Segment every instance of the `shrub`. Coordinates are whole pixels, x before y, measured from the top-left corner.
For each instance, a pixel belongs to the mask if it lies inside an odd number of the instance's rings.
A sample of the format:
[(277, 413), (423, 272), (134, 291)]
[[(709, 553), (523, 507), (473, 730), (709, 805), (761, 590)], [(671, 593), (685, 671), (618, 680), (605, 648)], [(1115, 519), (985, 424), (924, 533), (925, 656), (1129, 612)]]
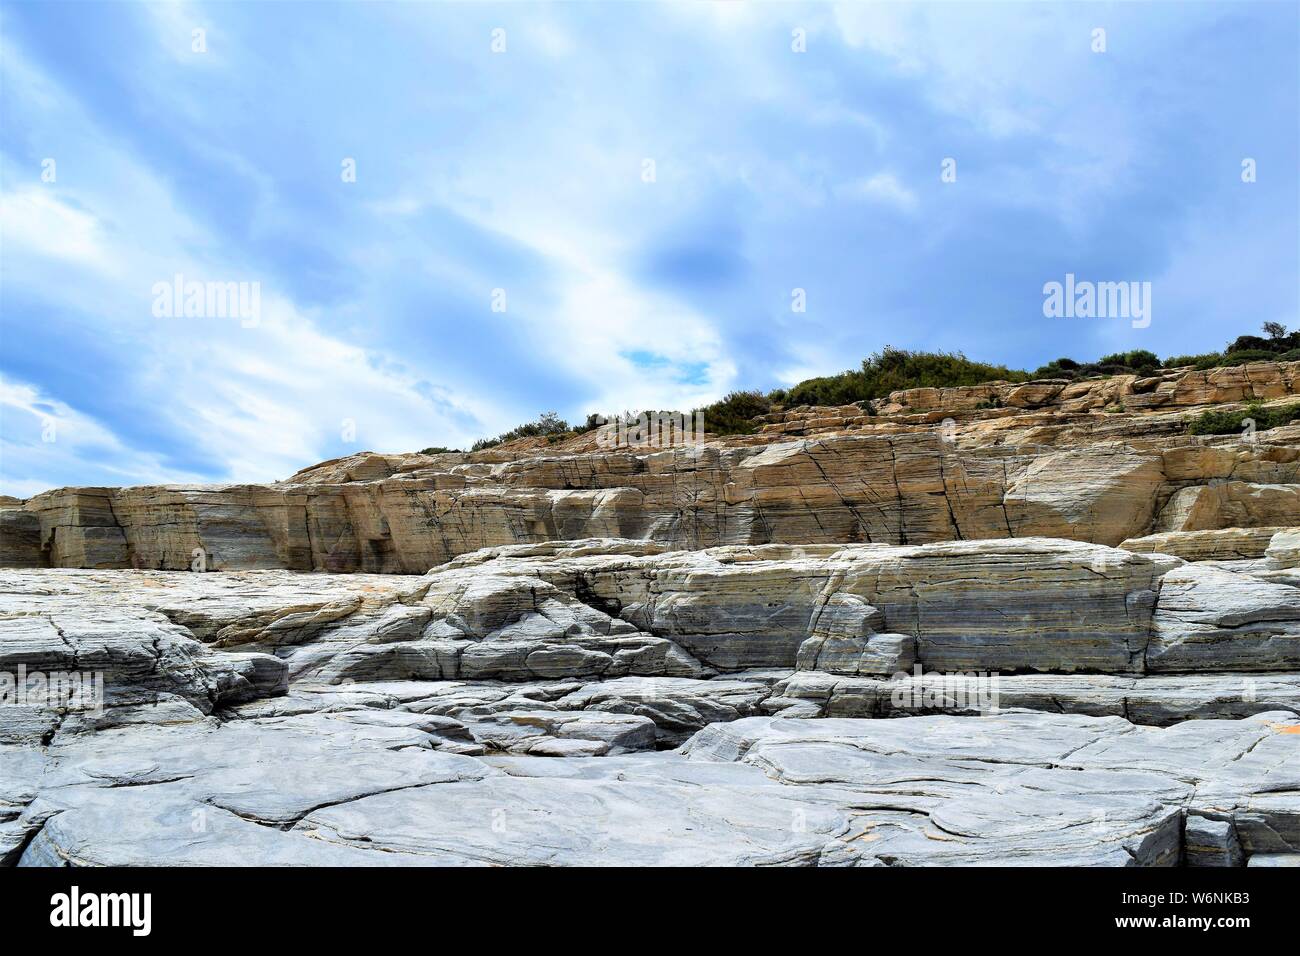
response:
[(1206, 370), (1218, 367), (1229, 367), (1259, 361), (1285, 361), (1296, 360), (1285, 356), (1300, 352), (1300, 330), (1288, 333), (1286, 327), (1277, 322), (1265, 322), (1262, 327), (1268, 338), (1254, 335), (1239, 336), (1226, 346), (1224, 352), (1172, 357), (1164, 362), (1165, 368), (1193, 365), (1198, 370)]
[(866, 396), (866, 388), (862, 373), (850, 370), (838, 375), (810, 379), (799, 383), (786, 391), (784, 404), (788, 406), (809, 405), (844, 405), (863, 400)]
[(1269, 352), (1274, 351), (1272, 340), (1252, 335), (1243, 335), (1228, 343), (1223, 350), (1225, 354), (1250, 350), (1255, 350)]
[(1097, 364), (1104, 366), (1116, 366), (1132, 370), (1147, 369), (1154, 369), (1160, 366), (1160, 360), (1155, 354), (1147, 350), (1134, 350), (1124, 353), (1117, 353), (1102, 357)]
[(500, 435), (494, 439), (483, 438), (476, 441), (471, 447), (471, 451), (477, 451), (496, 446), (502, 443), (525, 437), (552, 436), (562, 435), (571, 431), (568, 424), (553, 411), (544, 412), (534, 421), (525, 423)]
[[(1082, 379), (1104, 375), (1149, 374), (1160, 368), (1192, 367), (1201, 370), (1260, 361), (1300, 361), (1300, 330), (1290, 332), (1279, 323), (1264, 323), (1265, 337), (1244, 334), (1230, 343), (1224, 353), (1173, 356), (1162, 362), (1152, 351), (1140, 349), (1106, 355), (1095, 362), (1082, 363), (1067, 357), (1058, 358), (1031, 373), (967, 359), (961, 352), (908, 351), (887, 346), (862, 361), (860, 368), (806, 380), (786, 389), (775, 389), (765, 395), (757, 391), (734, 391), (719, 401), (694, 411), (703, 412), (705, 430), (718, 435), (750, 434), (758, 430), (754, 418), (769, 413), (775, 404), (786, 408), (802, 405), (840, 406), (857, 405), (870, 413), (870, 401), (887, 397), (891, 392), (914, 388), (971, 386), (997, 381), (1022, 382), (1035, 378)], [(584, 423), (572, 428), (554, 412), (548, 412), (495, 438), (480, 438), (469, 450), (478, 451), (523, 437), (545, 437), (552, 445), (568, 434), (588, 432), (605, 422), (601, 415), (589, 414)], [(447, 453), (454, 449), (430, 448), (425, 454)], [(627, 411), (625, 418), (635, 421), (637, 414)]]
[(758, 428), (752, 419), (770, 411), (773, 403), (770, 398), (757, 391), (736, 391), (729, 394), (721, 400), (697, 410), (703, 412), (705, 431), (720, 435), (751, 434)]
[(1030, 380), (1027, 372), (969, 360), (961, 353), (907, 351), (886, 347), (863, 361), (861, 370), (850, 370), (838, 375), (807, 380), (789, 389), (786, 398), (786, 405), (846, 405), (885, 397), (893, 391), (922, 387), (949, 387), (974, 385), (1000, 380), (1020, 382)]
[(1227, 367), (1262, 361), (1276, 361), (1277, 353), (1262, 349), (1248, 349), (1246, 350), (1233, 351), (1224, 355), (1219, 367)]
[(1266, 408), (1258, 404), (1248, 405), (1244, 410), (1234, 411), (1206, 411), (1191, 421), (1188, 427), (1188, 433), (1195, 435), (1216, 435), (1241, 433), (1246, 418), (1254, 419), (1256, 431), (1263, 431), (1286, 424), (1300, 419), (1300, 403)]
[(451, 453), (459, 453), (460, 449), (454, 449), (441, 446), (433, 446), (421, 450), (419, 453), (426, 455), (431, 455)]
[[(1189, 355), (1173, 356), (1167, 359), (1162, 363), (1164, 368), (1176, 368), (1189, 366), (1204, 367), (1212, 367), (1222, 360), (1222, 354), (1215, 352), (1196, 355)], [(1208, 362), (1213, 364), (1201, 365)]]
[(1300, 330), (1288, 333), (1286, 326), (1276, 322), (1265, 322), (1261, 328), (1267, 337), (1244, 335), (1237, 338), (1225, 348), (1225, 353), (1252, 351), (1264, 351), (1274, 353), (1280, 353), (1300, 348)]
[(606, 420), (603, 415), (596, 413), (589, 413), (583, 423), (575, 426), (572, 429), (575, 434), (581, 434), (597, 428), (604, 424)]

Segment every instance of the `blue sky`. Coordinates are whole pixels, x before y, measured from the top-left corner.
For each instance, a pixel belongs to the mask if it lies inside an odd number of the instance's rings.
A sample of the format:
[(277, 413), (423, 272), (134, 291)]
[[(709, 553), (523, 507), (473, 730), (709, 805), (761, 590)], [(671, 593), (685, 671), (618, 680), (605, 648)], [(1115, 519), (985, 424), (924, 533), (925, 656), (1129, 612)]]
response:
[[(1033, 368), (1053, 358), (1145, 347), (1163, 355), (1211, 350), (1270, 319), (1296, 326), (1300, 252), (1298, 7), (1295, 3), (1151, 4), (325, 4), (0, 3), (0, 492), (24, 496), (59, 485), (276, 480), (314, 461), (358, 451), (464, 445), (553, 408), (573, 421), (592, 411), (693, 406), (740, 387), (770, 388), (849, 367), (883, 345), (962, 350), (971, 357)], [(1070, 272), (1088, 280), (1152, 282), (1152, 323), (1043, 317), (1043, 285)], [(154, 315), (154, 287), (179, 273), (190, 281), (259, 283), (260, 321)], [(1258, 181), (1242, 183), (1241, 162), (1255, 159)], [(944, 158), (956, 159), (956, 181), (940, 181)], [(794, 288), (806, 290), (806, 312), (791, 311)], [(1093, 52), (1095, 28), (1105, 29), (1106, 52)]]

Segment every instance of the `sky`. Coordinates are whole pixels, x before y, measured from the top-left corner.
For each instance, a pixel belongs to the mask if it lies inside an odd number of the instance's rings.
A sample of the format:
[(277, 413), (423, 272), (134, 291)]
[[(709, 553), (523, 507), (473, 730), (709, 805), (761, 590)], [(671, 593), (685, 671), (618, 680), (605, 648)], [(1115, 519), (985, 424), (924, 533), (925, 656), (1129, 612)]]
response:
[[(593, 412), (695, 407), (739, 388), (769, 389), (853, 367), (881, 346), (962, 351), (971, 358), (1032, 369), (1062, 355), (1084, 360), (1139, 347), (1164, 356), (1210, 351), (1270, 320), (1297, 327), (1300, 292), (1300, 6), (1293, 2), (1059, 4), (506, 3), (3, 3), (0, 16), (0, 493), (25, 497), (56, 486), (277, 480), (317, 461), (358, 452), (465, 446), (552, 409), (574, 422)], [(1044, 316), (1044, 284), (1078, 280), (1151, 282), (1150, 321)], [(220, 308), (225, 283), (244, 284), (245, 312)]]

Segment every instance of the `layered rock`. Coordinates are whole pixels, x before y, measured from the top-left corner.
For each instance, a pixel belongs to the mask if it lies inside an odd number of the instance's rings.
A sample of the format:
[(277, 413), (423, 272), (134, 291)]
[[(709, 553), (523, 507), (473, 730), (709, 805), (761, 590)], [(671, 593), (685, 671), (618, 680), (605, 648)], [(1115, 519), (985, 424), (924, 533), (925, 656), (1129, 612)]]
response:
[(767, 418), (758, 434), (663, 449), (607, 449), (592, 432), (550, 444), (537, 438), (471, 455), (358, 455), (321, 464), (274, 485), (59, 489), (0, 509), (0, 646), (0, 862), (30, 865), (197, 864), (1152, 865), (1285, 866), (1300, 853), (1300, 425), (1217, 439), (1187, 436), (1186, 420), (1201, 409), (1296, 395), (1298, 364), (898, 393), (864, 408), (787, 410)]
[(1146, 378), (1130, 374), (1073, 382), (1063, 379), (1019, 383), (993, 382), (979, 385), (942, 388), (917, 388), (895, 391), (885, 399), (854, 405), (825, 408), (801, 407), (764, 416), (764, 433), (804, 434), (871, 426), (886, 421), (931, 413), (998, 420), (1028, 414), (1050, 412), (1061, 418), (1103, 410), (1141, 413), (1278, 400), (1300, 393), (1300, 362), (1279, 363), (1261, 362), (1199, 371), (1188, 368), (1164, 370)]
[[(926, 670), (1122, 674), (1300, 670), (1300, 582), (1278, 557), (1251, 562), (1185, 562), (1176, 557), (1058, 539), (1029, 538), (920, 545), (762, 546), (667, 552), (649, 542), (601, 539), (488, 549), (456, 559), (420, 577), (315, 575), (276, 571), (217, 574), (38, 570), (0, 572), (0, 612), (8, 620), (9, 647), (26, 647), (34, 628), (57, 650), (58, 630), (114, 633), (143, 628), (224, 649), (275, 656), (295, 681), (458, 680), (524, 681), (634, 677), (705, 679), (720, 673), (769, 668), (816, 670), (847, 676), (887, 676), (919, 664)], [(1281, 532), (1276, 556), (1289, 554), (1290, 532)]]
[[(490, 549), (454, 560), (422, 577), (310, 575), (275, 571), (210, 574), (36, 570), (0, 572), (0, 614), (5, 662), (44, 670), (105, 669), (113, 690), (170, 694), (206, 712), (293, 686), (335, 688), (395, 681), (432, 689), (420, 711), (450, 717), (501, 712), (499, 700), (511, 698), (510, 710), (596, 710), (651, 719), (660, 743), (674, 743), (713, 721), (780, 709), (877, 716), (910, 710), (880, 703), (897, 689), (898, 672), (1043, 674), (1002, 704), (1107, 714), (1156, 723), (1183, 716), (1241, 715), (1292, 706), (1287, 675), (1300, 669), (1300, 582), (1278, 557), (1251, 562), (1184, 562), (1177, 558), (1062, 540), (1028, 539), (909, 546), (760, 546), (671, 553), (638, 541), (596, 540)], [(1232, 675), (1280, 674), (1238, 705), (1225, 704)], [(511, 690), (462, 701), (463, 689), (520, 685), (551, 689), (521, 697)], [(1133, 683), (1129, 678), (1178, 673), (1205, 676), (1178, 683)], [(28, 736), (43, 737), (56, 722), (49, 714), (31, 716)], [(1067, 680), (1069, 674), (1123, 675), (1123, 680)], [(923, 706), (962, 711), (958, 706), (927, 699)], [(1289, 555), (1287, 531), (1274, 555)], [(300, 701), (289, 712), (315, 712)]]
[(1264, 712), (1285, 711), (1300, 715), (1300, 674), (1225, 673), (1196, 675), (1129, 677), (1113, 675), (1021, 675), (978, 673), (908, 673), (895, 679), (846, 677), (821, 671), (803, 671), (777, 683), (761, 705), (764, 712), (791, 717), (894, 717), (938, 713), (974, 715), (1018, 710), (1121, 717), (1136, 724), (1166, 726), (1192, 719), (1243, 718)]
[(221, 570), (279, 569), (419, 574), (460, 554), (513, 544), (600, 537), (635, 538), (675, 549), (758, 544), (917, 544), (940, 541), (1051, 536), (1109, 545), (1149, 536), (1235, 528), (1247, 530), (1300, 525), (1300, 424), (1242, 436), (1206, 438), (1185, 435), (1188, 418), (1207, 407), (1232, 408), (1247, 400), (1282, 401), (1299, 394), (1298, 362), (1196, 372), (1169, 372), (1145, 381), (1129, 376), (1069, 384), (1048, 382), (903, 391), (856, 418), (833, 408), (791, 411), (792, 421), (770, 422), (761, 433), (664, 448), (606, 448), (593, 431), (550, 445), (534, 439), (470, 455), (359, 455), (323, 463), (275, 484), (58, 489), (0, 510), (0, 566)]
[(934, 716), (884, 720), (785, 720), (753, 717), (708, 727), (672, 754), (592, 758), (478, 757), (432, 751), (424, 730), (322, 716), (296, 721), (236, 721), (217, 726), (178, 725), (57, 741), (45, 750), (0, 750), (5, 797), (22, 810), (0, 825), (0, 855), (22, 865), (611, 865), (1159, 865), (1276, 860), (1300, 848), (1300, 813), (1277, 783), (1300, 772), (1300, 718), (1268, 713), (1240, 721), (1191, 721), (1165, 729), (1136, 727), (1118, 718), (1010, 713), (988, 718)]
[(844, 834), (824, 847), (821, 862), (855, 865), (936, 865), (991, 864), (1115, 865), (1228, 864), (1247, 856), (1293, 852), (1300, 839), (1300, 814), (1292, 794), (1278, 794), (1278, 780), (1293, 779), (1300, 762), (1300, 720), (1291, 714), (1263, 714), (1241, 721), (1188, 721), (1167, 729), (1136, 727), (1122, 719), (1033, 714), (978, 718), (917, 717), (894, 720), (787, 720), (755, 718), (710, 726), (682, 748), (688, 759), (754, 766), (785, 786), (814, 791), (843, 788), (852, 793), (847, 805), (861, 808)]
[(0, 708), (0, 861), (28, 864), (733, 864), (900, 865), (1019, 863), (1110, 865), (1279, 865), (1300, 850), (1300, 807), (1286, 783), (1300, 770), (1300, 649), (1296, 644), (1295, 532), (1277, 531), (1258, 559), (1188, 562), (1172, 555), (1043, 538), (900, 545), (756, 545), (673, 552), (645, 540), (598, 539), (496, 547), (456, 558), (419, 577), (255, 571), (220, 573), (46, 569), (0, 571), (0, 670), (98, 672), (103, 699), (26, 700)]

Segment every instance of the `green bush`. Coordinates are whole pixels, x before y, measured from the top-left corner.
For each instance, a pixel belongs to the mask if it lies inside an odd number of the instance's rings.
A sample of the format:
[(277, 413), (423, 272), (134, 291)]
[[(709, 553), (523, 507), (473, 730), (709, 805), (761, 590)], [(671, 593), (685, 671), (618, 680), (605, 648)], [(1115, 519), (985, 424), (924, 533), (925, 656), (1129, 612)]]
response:
[(1060, 357), (1034, 371), (1034, 378), (1064, 378), (1071, 379), (1080, 375), (1086, 369), (1085, 365), (1067, 357)]
[(1250, 349), (1229, 352), (1223, 356), (1222, 360), (1218, 367), (1227, 367), (1263, 361), (1276, 361), (1278, 353), (1260, 349)]
[(419, 454), (432, 455), (450, 453), (459, 453), (460, 449), (454, 449), (441, 446), (433, 446), (421, 450)]
[(1243, 351), (1274, 351), (1272, 340), (1252, 335), (1243, 335), (1228, 343), (1223, 350), (1225, 354)]
[[(754, 418), (769, 413), (774, 405), (789, 407), (804, 405), (842, 406), (855, 404), (869, 412), (871, 400), (886, 398), (891, 392), (913, 388), (971, 386), (997, 381), (1022, 382), (1035, 378), (1059, 378), (1074, 380), (1117, 374), (1150, 374), (1159, 368), (1194, 367), (1202, 370), (1259, 361), (1300, 361), (1300, 331), (1289, 332), (1279, 323), (1264, 323), (1264, 336), (1244, 335), (1235, 339), (1223, 353), (1173, 356), (1162, 362), (1153, 352), (1140, 349), (1106, 355), (1095, 362), (1081, 363), (1067, 357), (1058, 358), (1032, 373), (968, 359), (962, 353), (910, 351), (887, 346), (863, 361), (860, 368), (806, 380), (786, 389), (775, 389), (765, 395), (757, 391), (734, 391), (721, 400), (694, 411), (703, 412), (705, 430), (716, 435), (750, 434), (758, 430)], [(554, 412), (548, 412), (495, 438), (481, 438), (470, 447), (474, 452), (522, 437), (544, 436), (552, 444), (569, 434), (587, 432), (605, 422), (602, 416), (590, 414), (584, 423), (572, 428)], [(1208, 413), (1191, 426), (1196, 429), (1222, 428), (1226, 431), (1192, 431), (1196, 434), (1223, 434), (1238, 430), (1242, 414), (1230, 422), (1212, 418), (1219, 413)], [(425, 454), (446, 453), (454, 449), (431, 448)], [(624, 417), (635, 421), (637, 414), (629, 412)]]
[(786, 391), (784, 404), (788, 407), (803, 405), (846, 405), (862, 400), (867, 390), (862, 373), (850, 370), (836, 375), (813, 378), (801, 382)]
[(544, 412), (534, 421), (525, 423), (500, 435), (494, 439), (485, 438), (477, 440), (471, 447), (471, 451), (477, 451), (496, 446), (502, 443), (525, 437), (556, 436), (571, 432), (570, 426), (553, 411)]
[(885, 397), (893, 391), (922, 387), (950, 387), (975, 385), (998, 380), (1018, 382), (1030, 380), (1028, 372), (969, 360), (962, 353), (932, 352), (917, 352), (887, 347), (863, 361), (861, 370), (850, 370), (838, 375), (811, 379), (794, 386), (786, 394), (786, 405), (846, 405)]
[(1155, 354), (1147, 350), (1134, 350), (1124, 353), (1117, 353), (1103, 357), (1098, 361), (1099, 365), (1105, 366), (1109, 365), (1123, 367), (1129, 369), (1154, 369), (1160, 367), (1160, 360)]
[(1247, 418), (1254, 419), (1256, 431), (1263, 431), (1286, 424), (1300, 419), (1300, 403), (1266, 408), (1257, 404), (1248, 405), (1244, 410), (1234, 411), (1206, 411), (1189, 423), (1188, 432), (1194, 435), (1219, 435), (1240, 433)]
[[(1177, 368), (1189, 366), (1202, 367), (1212, 367), (1222, 360), (1222, 354), (1217, 352), (1194, 355), (1173, 356), (1163, 361), (1163, 368)], [(1211, 364), (1202, 366), (1202, 362)]]
[(606, 419), (603, 415), (596, 413), (589, 413), (583, 423), (575, 426), (572, 429), (575, 434), (581, 434), (595, 429), (606, 423)]
[(1262, 327), (1265, 337), (1250, 335), (1240, 336), (1224, 348), (1225, 353), (1252, 351), (1262, 351), (1276, 354), (1300, 348), (1300, 330), (1289, 333), (1284, 325), (1276, 322), (1265, 322)]
[(729, 394), (721, 400), (696, 411), (703, 411), (705, 431), (719, 435), (751, 434), (757, 430), (757, 426), (753, 419), (770, 411), (773, 403), (770, 398), (757, 391), (737, 391)]

